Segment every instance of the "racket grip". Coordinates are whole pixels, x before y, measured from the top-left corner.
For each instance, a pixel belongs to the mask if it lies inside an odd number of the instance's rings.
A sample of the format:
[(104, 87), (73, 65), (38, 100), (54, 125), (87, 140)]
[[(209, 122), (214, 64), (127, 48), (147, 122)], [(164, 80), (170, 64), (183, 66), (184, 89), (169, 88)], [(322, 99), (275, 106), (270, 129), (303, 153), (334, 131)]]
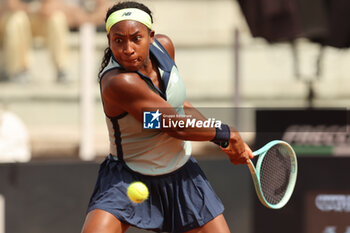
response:
[(222, 148), (227, 148), (229, 144), (229, 141), (219, 142), (217, 142), (211, 141)]
[(226, 142), (220, 142), (220, 147), (223, 148), (227, 148), (229, 145), (229, 141), (224, 141)]

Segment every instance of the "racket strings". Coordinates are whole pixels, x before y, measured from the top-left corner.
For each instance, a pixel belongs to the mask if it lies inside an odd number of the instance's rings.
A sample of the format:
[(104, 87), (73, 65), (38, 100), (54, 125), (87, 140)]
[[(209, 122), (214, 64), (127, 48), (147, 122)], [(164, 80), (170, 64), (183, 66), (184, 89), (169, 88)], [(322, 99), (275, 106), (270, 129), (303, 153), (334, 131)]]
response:
[(280, 202), (284, 196), (288, 187), (290, 177), (291, 167), (291, 161), (288, 149), (283, 145), (277, 144), (271, 148), (265, 155), (261, 165), (260, 174), (260, 181), (263, 194), (267, 202), (271, 204), (276, 204)]

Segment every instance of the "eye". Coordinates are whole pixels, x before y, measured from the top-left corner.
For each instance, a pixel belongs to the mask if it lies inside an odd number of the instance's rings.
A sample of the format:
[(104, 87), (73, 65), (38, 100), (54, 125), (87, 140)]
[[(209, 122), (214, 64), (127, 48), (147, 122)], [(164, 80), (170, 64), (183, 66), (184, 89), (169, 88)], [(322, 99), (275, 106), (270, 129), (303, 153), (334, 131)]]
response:
[(116, 43), (121, 43), (123, 41), (121, 40), (123, 39), (117, 38), (115, 40)]
[(135, 36), (134, 38), (134, 42), (139, 42), (140, 41), (142, 37), (140, 36)]

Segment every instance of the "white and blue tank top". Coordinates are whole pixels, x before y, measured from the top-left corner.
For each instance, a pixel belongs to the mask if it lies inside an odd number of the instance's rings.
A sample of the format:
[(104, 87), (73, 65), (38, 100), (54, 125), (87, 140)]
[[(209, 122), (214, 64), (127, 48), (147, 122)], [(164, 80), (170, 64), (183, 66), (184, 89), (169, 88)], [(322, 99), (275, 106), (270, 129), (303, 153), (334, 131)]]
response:
[[(184, 141), (170, 136), (166, 133), (155, 129), (143, 129), (143, 124), (126, 112), (118, 116), (112, 117), (106, 115), (106, 120), (109, 134), (110, 148), (110, 154), (117, 160), (123, 160), (130, 169), (145, 175), (160, 175), (169, 173), (176, 170), (185, 164), (191, 156), (191, 145), (189, 141)], [(136, 72), (147, 84), (150, 89), (154, 91), (167, 101), (179, 114), (184, 114), (183, 104), (186, 98), (186, 93), (185, 86), (181, 78), (174, 62), (163, 46), (155, 39), (154, 43), (150, 45), (150, 53), (157, 61), (158, 67), (164, 87), (165, 93), (154, 85), (150, 78), (137, 71)], [(123, 69), (118, 63), (112, 55), (108, 64), (101, 73), (101, 80), (108, 71), (115, 69)]]

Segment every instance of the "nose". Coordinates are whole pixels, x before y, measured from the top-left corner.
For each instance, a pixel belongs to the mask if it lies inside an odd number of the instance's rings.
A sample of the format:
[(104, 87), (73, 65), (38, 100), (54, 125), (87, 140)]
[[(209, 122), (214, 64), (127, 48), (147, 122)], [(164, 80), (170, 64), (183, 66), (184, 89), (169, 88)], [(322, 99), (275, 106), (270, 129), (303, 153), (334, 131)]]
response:
[(134, 50), (130, 42), (125, 42), (123, 49), (123, 52), (124, 54), (129, 56), (133, 54), (134, 52)]

